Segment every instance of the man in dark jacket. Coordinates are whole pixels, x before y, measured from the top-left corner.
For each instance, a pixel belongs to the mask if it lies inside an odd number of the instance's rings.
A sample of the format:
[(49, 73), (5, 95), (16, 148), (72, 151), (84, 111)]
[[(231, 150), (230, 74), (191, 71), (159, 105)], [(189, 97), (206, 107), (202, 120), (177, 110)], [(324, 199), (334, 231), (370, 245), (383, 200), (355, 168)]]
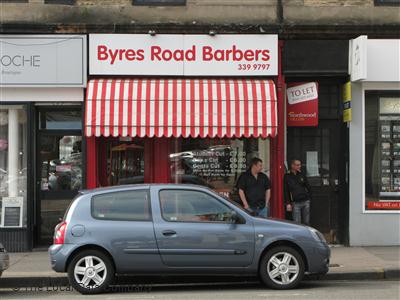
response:
[(271, 196), (270, 190), (271, 186), (270, 181), (267, 175), (262, 172), (263, 165), (261, 159), (257, 158), (253, 158), (250, 163), (250, 167), (249, 170), (241, 174), (238, 181), (239, 196), (242, 202), (245, 209), (252, 211), (258, 216), (264, 217), (268, 217), (269, 211), (268, 212), (270, 198)]
[(293, 159), (290, 163), (290, 169), (288, 173), (284, 177), (284, 192), (286, 211), (293, 211), (293, 218), (296, 223), (301, 223), (309, 225), (310, 217), (311, 188), (309, 184), (305, 175), (301, 171), (301, 161), (297, 159)]

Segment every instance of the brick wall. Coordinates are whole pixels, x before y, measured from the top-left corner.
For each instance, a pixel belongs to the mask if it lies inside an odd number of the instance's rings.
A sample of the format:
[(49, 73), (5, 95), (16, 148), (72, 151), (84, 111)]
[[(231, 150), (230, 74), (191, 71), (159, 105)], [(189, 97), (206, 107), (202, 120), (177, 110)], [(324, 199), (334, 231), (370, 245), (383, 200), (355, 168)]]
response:
[[(1, 4), (0, 24), (13, 23), (30, 23), (74, 25), (84, 24), (123, 24), (163, 24), (180, 25), (184, 24), (239, 25), (277, 25), (279, 22), (277, 4), (278, 0), (188, 0), (185, 6), (133, 6), (131, 0), (76, 0), (76, 5), (66, 5), (44, 4), (44, 0), (30, 0), (32, 3), (5, 3)], [(380, 6), (374, 6), (374, 0), (282, 0), (283, 6), (283, 24), (293, 25), (400, 25), (400, 7)]]

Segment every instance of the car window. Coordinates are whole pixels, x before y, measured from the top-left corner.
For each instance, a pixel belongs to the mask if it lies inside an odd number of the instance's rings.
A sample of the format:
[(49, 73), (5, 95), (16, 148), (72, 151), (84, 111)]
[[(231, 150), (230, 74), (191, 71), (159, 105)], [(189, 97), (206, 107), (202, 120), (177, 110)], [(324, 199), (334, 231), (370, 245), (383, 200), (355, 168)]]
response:
[(161, 190), (159, 193), (160, 205), (163, 218), (168, 221), (195, 222), (225, 222), (230, 223), (231, 221), (233, 210), (229, 207), (207, 193), (197, 191), (181, 190)]
[(150, 203), (148, 190), (135, 190), (131, 191), (125, 191), (113, 192), (92, 196), (91, 206), (92, 216), (97, 219), (110, 220), (140, 221), (147, 221), (151, 220)]

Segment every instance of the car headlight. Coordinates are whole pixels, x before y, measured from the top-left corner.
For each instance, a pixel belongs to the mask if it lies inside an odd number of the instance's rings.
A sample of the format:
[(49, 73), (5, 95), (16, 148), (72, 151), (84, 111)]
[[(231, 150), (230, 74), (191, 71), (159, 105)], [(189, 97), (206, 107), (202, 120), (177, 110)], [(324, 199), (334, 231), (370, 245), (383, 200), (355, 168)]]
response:
[(326, 241), (322, 233), (315, 229), (311, 227), (308, 227), (309, 230), (311, 234), (316, 241), (326, 243)]

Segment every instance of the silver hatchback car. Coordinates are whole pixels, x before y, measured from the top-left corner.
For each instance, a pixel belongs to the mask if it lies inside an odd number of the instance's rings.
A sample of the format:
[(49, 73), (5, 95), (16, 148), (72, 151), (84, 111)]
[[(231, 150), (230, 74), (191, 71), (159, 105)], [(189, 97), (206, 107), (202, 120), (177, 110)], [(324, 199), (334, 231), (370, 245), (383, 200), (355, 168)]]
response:
[(103, 292), (112, 284), (115, 274), (168, 274), (258, 275), (267, 286), (277, 289), (288, 289), (296, 287), (302, 279), (305, 273), (324, 274), (328, 272), (330, 250), (322, 234), (313, 228), (282, 221), (254, 217), (237, 205), (205, 187), (186, 185), (164, 184), (142, 185), (122, 186), (83, 191), (72, 202), (62, 222), (56, 226), (53, 245), (49, 249), (52, 268), (58, 272), (67, 272), (71, 285), (80, 292), (87, 294)]

